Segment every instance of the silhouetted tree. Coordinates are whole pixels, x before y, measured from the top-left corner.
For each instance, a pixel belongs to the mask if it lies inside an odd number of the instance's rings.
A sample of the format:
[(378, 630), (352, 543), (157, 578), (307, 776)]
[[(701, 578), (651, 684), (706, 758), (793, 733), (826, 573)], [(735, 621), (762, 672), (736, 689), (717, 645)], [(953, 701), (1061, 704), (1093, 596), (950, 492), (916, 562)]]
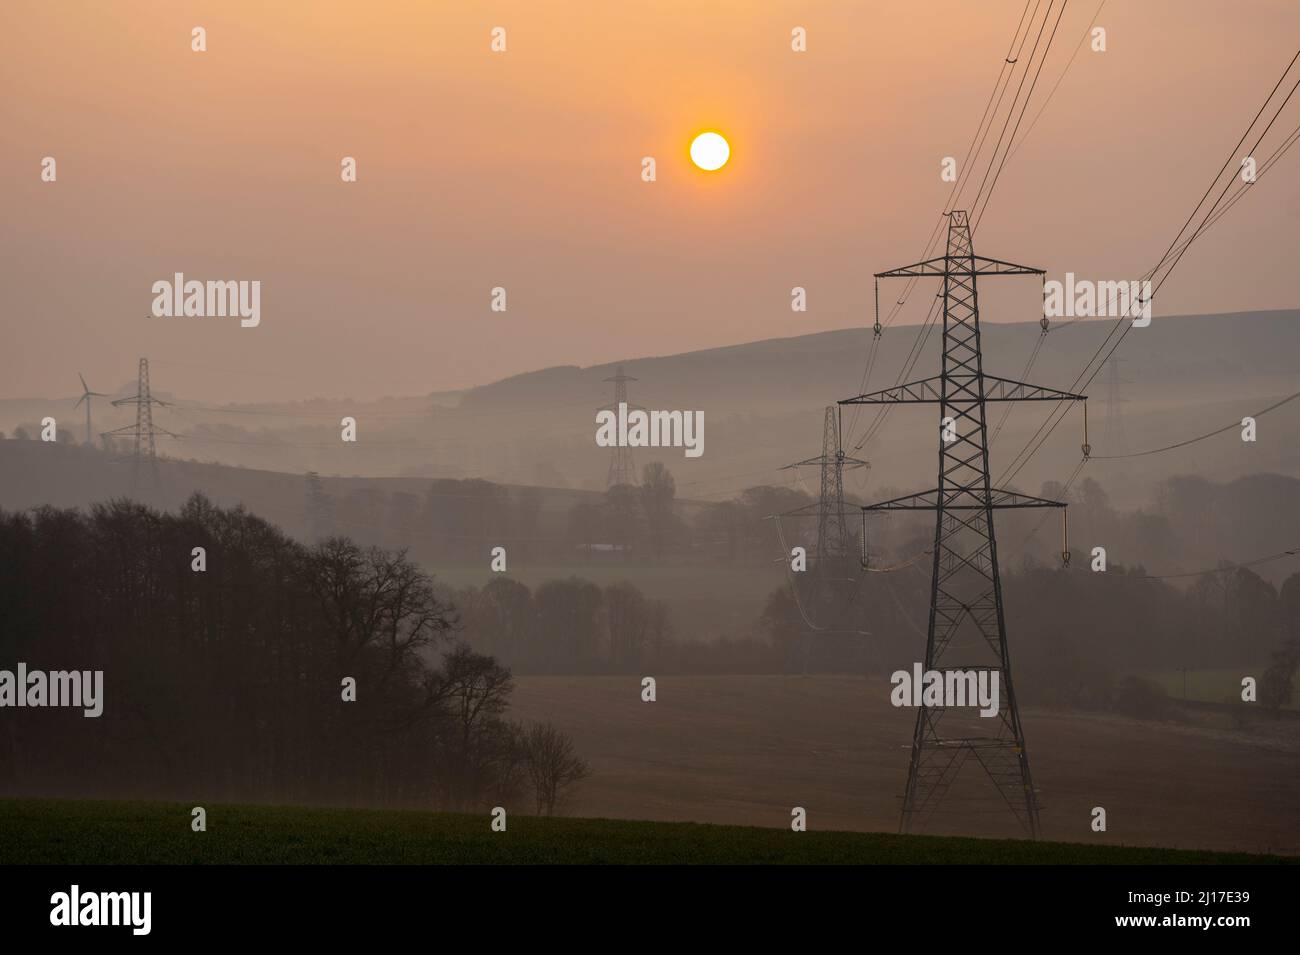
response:
[(562, 804), (569, 789), (592, 774), (589, 765), (575, 754), (571, 739), (549, 722), (533, 724), (523, 736), (523, 751), (528, 774), (532, 784), (538, 813), (551, 816)]
[(594, 583), (574, 577), (563, 580), (554, 580), (543, 583), (535, 592), (534, 601), (537, 612), (537, 630), (543, 658), (539, 665), (548, 673), (570, 671), (575, 667), (585, 669), (584, 662), (596, 660), (599, 649), (600, 620), (599, 615), (602, 608), (602, 592)]
[(641, 592), (630, 582), (622, 581), (607, 586), (604, 590), (604, 600), (609, 637), (610, 657), (615, 666), (624, 669), (638, 665), (642, 660), (649, 635), (651, 623), (650, 607)]
[(512, 673), (489, 656), (477, 653), (462, 643), (446, 654), (437, 686), (437, 692), (447, 719), (440, 724), (435, 739), (437, 770), (435, 785), (447, 804), (456, 809), (475, 807), (486, 795), (504, 799), (517, 786), (519, 779), (518, 742), (515, 729), (501, 717), (513, 688)]
[[(459, 627), (454, 608), (438, 596), (433, 580), (405, 556), (332, 536), (309, 548), (240, 508), (221, 508), (196, 494), (176, 513), (161, 513), (127, 499), (96, 505), (88, 512), (42, 508), (19, 514), (0, 512), (0, 661), (23, 662), (33, 669), (104, 670), (103, 716), (86, 720), (78, 710), (7, 709), (0, 723), (0, 793), (180, 799), (199, 791), (212, 800), (427, 806), (432, 791), (458, 806), (518, 790), (525, 772), (517, 730), (503, 718), (511, 686), (508, 671), (489, 656), (458, 648), (437, 664), (429, 658)], [(492, 596), (513, 592), (504, 581), (493, 581)], [(194, 548), (203, 548), (206, 569), (195, 569)], [(522, 633), (524, 619), (509, 624)]]

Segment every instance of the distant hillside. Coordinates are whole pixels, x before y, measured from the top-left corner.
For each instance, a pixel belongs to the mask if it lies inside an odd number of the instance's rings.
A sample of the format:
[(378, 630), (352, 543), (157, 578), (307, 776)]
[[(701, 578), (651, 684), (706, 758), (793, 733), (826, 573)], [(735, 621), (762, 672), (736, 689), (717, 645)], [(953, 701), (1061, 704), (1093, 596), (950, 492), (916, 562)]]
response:
[[(293, 404), (209, 406), (186, 400), (183, 380), (172, 370), (155, 375), (155, 387), (174, 393), (173, 404), (156, 411), (156, 423), (178, 436), (159, 438), (160, 451), (172, 456), (286, 472), (385, 477), (481, 477), (503, 483), (604, 490), (610, 452), (594, 445), (595, 411), (613, 398), (609, 378), (619, 363), (589, 367), (559, 366), (519, 375), (466, 391), (370, 402), (320, 399)], [(870, 379), (862, 380), (872, 335), (865, 327), (624, 361), (631, 403), (654, 409), (704, 411), (704, 455), (689, 460), (678, 447), (634, 451), (637, 468), (657, 459), (673, 470), (681, 496), (717, 501), (751, 484), (816, 481), (816, 474), (779, 469), (821, 452), (822, 407), (860, 392), (894, 385), (921, 331), (917, 325), (885, 329)], [(1300, 310), (1162, 317), (1126, 335), (1116, 369), (1104, 368), (1089, 387), (1089, 441), (1097, 456), (1165, 446), (1229, 424), (1300, 388)], [(1246, 445), (1232, 432), (1164, 454), (1090, 463), (1088, 473), (1104, 483), (1119, 503), (1135, 504), (1172, 473), (1197, 473), (1221, 482), (1260, 471), (1300, 475), (1300, 401), (1260, 420), (1258, 442)], [(879, 417), (881, 423), (858, 453), (871, 461), (871, 471), (854, 474), (849, 489), (865, 494), (882, 487), (919, 488), (934, 482), (934, 407), (896, 409), (883, 416), (874, 408), (845, 408), (843, 419), (844, 442), (853, 449)], [(1028, 377), (1035, 383), (1068, 390), (1111, 329), (1110, 321), (1061, 324), (1050, 332)], [(982, 329), (986, 373), (1018, 380), (1041, 334), (1037, 323), (986, 323)], [(1079, 460), (1083, 414), (1075, 410), (1014, 481), (1030, 491), (1070, 473)], [(1032, 437), (1053, 406), (1017, 405), (1002, 425), (1006, 405), (990, 406), (990, 426), (1000, 432), (991, 454), (996, 478)], [(42, 415), (50, 414), (80, 442), (85, 423), (72, 398), (0, 400), (0, 429), (36, 428)], [(939, 372), (939, 333), (928, 334), (909, 379), (929, 378)], [(132, 407), (95, 407), (96, 432), (131, 424)], [(358, 419), (358, 443), (341, 443), (339, 422), (344, 415)]]
[[(84, 507), (116, 497), (132, 496), (132, 463), (127, 455), (113, 455), (81, 446), (10, 439), (0, 443), (0, 509), (21, 510), (42, 505), (61, 507)], [(305, 506), (307, 487), (305, 474), (256, 469), (196, 461), (161, 459), (158, 465), (162, 492), (140, 496), (153, 505), (174, 510), (196, 491), (222, 506), (242, 505), (299, 538), (308, 538)], [(383, 497), (406, 493), (422, 499), (431, 488), (428, 478), (376, 478), (320, 476), (323, 492), (341, 501), (368, 494)], [(575, 502), (595, 496), (586, 490), (538, 489), (541, 517), (549, 531), (561, 528)], [(338, 530), (363, 541), (376, 540), (387, 529), (377, 517), (372, 525), (362, 516), (352, 521), (340, 516)], [(525, 488), (506, 486), (507, 492), (518, 493)]]
[[(641, 379), (629, 386), (633, 398), (656, 407), (708, 407), (731, 413), (763, 406), (822, 405), (857, 394), (872, 337), (869, 326), (622, 362), (626, 372)], [(1135, 379), (1124, 391), (1129, 400), (1156, 401), (1191, 395), (1233, 397), (1261, 394), (1300, 379), (1300, 337), (1296, 333), (1300, 310), (1157, 317), (1149, 327), (1130, 331), (1118, 353), (1124, 377)], [(466, 391), (461, 407), (476, 410), (542, 402), (558, 405), (589, 396), (609, 396), (612, 386), (603, 383), (620, 362), (587, 367), (559, 366), (519, 375)], [(1057, 387), (1067, 387), (1113, 326), (1111, 321), (1062, 323), (1052, 330), (1034, 369), (1034, 382)], [(986, 373), (1016, 379), (1041, 332), (1037, 323), (984, 323), (982, 341)], [(919, 326), (899, 326), (883, 332), (872, 385), (879, 389), (891, 385), (916, 340)], [(910, 378), (923, 378), (938, 374), (939, 334), (931, 334)]]

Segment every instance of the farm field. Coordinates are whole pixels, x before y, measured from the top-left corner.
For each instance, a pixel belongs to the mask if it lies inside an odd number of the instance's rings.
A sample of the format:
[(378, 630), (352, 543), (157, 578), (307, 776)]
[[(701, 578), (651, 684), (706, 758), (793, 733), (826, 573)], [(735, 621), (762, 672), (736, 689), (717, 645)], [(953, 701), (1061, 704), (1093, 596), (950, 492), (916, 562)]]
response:
[(23, 799), (0, 801), (0, 864), (532, 864), (803, 863), (807, 864), (1002, 863), (1164, 864), (1169, 863), (1262, 863), (1286, 861), (1275, 857), (1116, 847), (837, 832), (791, 832), (764, 828), (591, 819), (510, 817), (506, 832), (491, 832), (487, 816), (407, 811), (345, 810), (295, 807), (208, 806), (208, 831), (191, 833), (187, 804)]
[[(592, 764), (593, 776), (578, 789), (570, 811), (576, 815), (786, 828), (794, 805), (807, 809), (809, 830), (896, 831), (914, 718), (913, 711), (889, 706), (887, 677), (665, 676), (658, 680), (656, 703), (641, 703), (639, 677), (519, 677), (510, 713), (514, 718), (548, 719), (573, 736), (577, 751)], [(1045, 840), (1300, 855), (1300, 728), (1294, 720), (1258, 720), (1251, 730), (1238, 731), (1179, 722), (1145, 722), (1114, 715), (1031, 709), (1022, 712)], [(928, 833), (1013, 838), (1019, 833), (1006, 810), (987, 800), (965, 800), (954, 790), (947, 814), (936, 818)], [(1091, 832), (1092, 808), (1106, 808), (1108, 832)]]

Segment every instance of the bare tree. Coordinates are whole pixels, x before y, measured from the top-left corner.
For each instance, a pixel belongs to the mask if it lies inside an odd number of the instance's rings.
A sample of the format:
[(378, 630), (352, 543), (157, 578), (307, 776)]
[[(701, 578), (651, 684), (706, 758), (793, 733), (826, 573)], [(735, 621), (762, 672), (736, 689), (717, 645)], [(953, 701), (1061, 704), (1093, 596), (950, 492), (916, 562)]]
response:
[(384, 662), (382, 680), (417, 661), (420, 652), (458, 629), (455, 611), (435, 596), (431, 579), (401, 552), (387, 552), (377, 548), (363, 549), (345, 537), (330, 537), (316, 546), (309, 555), (313, 568), (311, 584), (329, 632), (336, 645), (340, 664), (347, 667), (365, 651), (380, 651)]
[(448, 719), (435, 728), (436, 761), (440, 770), (438, 784), (443, 797), (452, 808), (463, 809), (474, 806), (488, 794), (497, 794), (504, 798), (518, 781), (519, 743), (514, 727), (502, 718), (514, 685), (510, 671), (490, 656), (477, 653), (463, 643), (444, 655), (444, 663), (434, 690)]
[(590, 766), (575, 754), (571, 738), (549, 722), (532, 724), (523, 739), (526, 766), (534, 789), (538, 813), (550, 816), (562, 805), (570, 789), (591, 774)]

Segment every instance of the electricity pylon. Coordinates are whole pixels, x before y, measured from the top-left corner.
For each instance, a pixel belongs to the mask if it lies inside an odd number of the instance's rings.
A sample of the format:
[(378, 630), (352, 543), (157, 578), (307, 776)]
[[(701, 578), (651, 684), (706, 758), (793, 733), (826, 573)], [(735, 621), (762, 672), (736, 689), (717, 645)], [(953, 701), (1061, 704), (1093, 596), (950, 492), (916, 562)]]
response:
[(86, 434), (85, 443), (88, 447), (93, 445), (92, 435), (91, 414), (91, 398), (95, 396), (108, 396), (104, 393), (100, 393), (91, 391), (85, 381), (84, 376), (78, 373), (81, 382), (83, 386), (83, 394), (74, 406), (74, 411), (83, 401), (86, 405)]
[[(995, 509), (1066, 506), (1060, 503), (990, 486), (986, 404), (995, 401), (1083, 401), (1083, 396), (986, 375), (982, 368), (976, 277), (999, 275), (1044, 275), (1043, 270), (975, 255), (966, 211), (951, 211), (945, 256), (876, 274), (876, 278), (940, 276), (944, 314), (941, 375), (848, 399), (839, 404), (931, 403), (940, 405), (938, 488), (863, 507), (863, 525), (868, 512), (902, 510), (936, 510), (932, 586), (924, 670), (986, 672), (1000, 677), (1000, 703), (996, 717), (982, 718), (974, 708), (921, 705), (916, 720), (899, 831), (907, 832), (927, 822), (970, 758), (983, 769), (1014, 816), (1032, 839), (1039, 835), (1038, 806), (1012, 681), (993, 519)], [(975, 640), (956, 639), (964, 628)]]
[[(607, 489), (620, 485), (636, 485), (638, 482), (630, 448), (616, 440), (612, 448), (612, 457), (607, 476)], [(614, 400), (612, 406), (606, 406), (597, 410), (611, 410), (618, 416), (620, 406), (626, 406), (628, 401), (627, 382), (639, 380), (624, 374), (621, 363), (616, 369), (616, 374), (602, 381), (614, 383)], [(627, 410), (634, 410), (630, 405)]]
[(861, 574), (854, 557), (854, 543), (849, 532), (845, 511), (843, 475), (845, 471), (869, 468), (869, 463), (846, 454), (842, 449), (838, 406), (825, 407), (821, 455), (784, 466), (781, 470), (793, 469), (797, 477), (799, 468), (817, 466), (820, 472), (820, 493), (817, 501), (785, 513), (779, 516), (808, 517), (815, 513), (818, 521), (813, 550), (811, 571), (805, 585), (796, 589), (795, 598), (799, 601), (801, 592), (806, 595), (808, 627), (801, 636), (799, 649), (805, 674), (808, 669), (812, 633), (833, 634), (863, 634), (863, 628), (853, 626), (853, 613)]
[(844, 505), (843, 475), (845, 471), (871, 467), (868, 462), (848, 455), (842, 449), (837, 405), (825, 407), (823, 427), (822, 453), (818, 456), (787, 465), (782, 470), (813, 466), (818, 466), (820, 473), (820, 493), (817, 503), (788, 512), (793, 516), (799, 515), (806, 516), (811, 509), (816, 508), (818, 524), (814, 555), (818, 562), (849, 557), (853, 550), (851, 535), (848, 531)]
[(136, 424), (104, 433), (105, 435), (128, 434), (133, 437), (132, 474), (132, 495), (137, 496), (142, 492), (157, 493), (160, 489), (155, 440), (157, 433), (175, 437), (172, 433), (153, 424), (152, 409), (154, 405), (166, 406), (168, 402), (152, 397), (150, 390), (148, 359), (143, 357), (139, 361), (137, 394), (110, 402), (115, 406), (136, 404)]

